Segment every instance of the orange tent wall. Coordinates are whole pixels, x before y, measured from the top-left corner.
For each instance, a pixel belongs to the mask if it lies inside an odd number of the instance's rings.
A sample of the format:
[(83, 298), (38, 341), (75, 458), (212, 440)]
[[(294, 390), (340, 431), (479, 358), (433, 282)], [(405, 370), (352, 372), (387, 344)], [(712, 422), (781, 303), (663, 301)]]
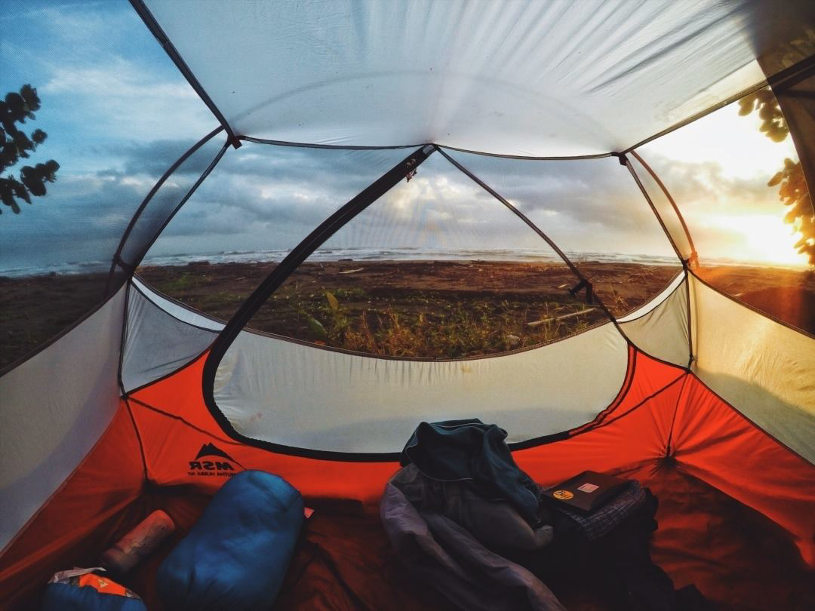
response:
[[(759, 429), (684, 369), (665, 363), (630, 348), (628, 374), (618, 399), (589, 426), (576, 428), (568, 439), (514, 452), (518, 464), (538, 482), (551, 486), (582, 470), (650, 472), (669, 455), (681, 468), (774, 520), (792, 533), (806, 563), (815, 565), (815, 467)], [(392, 462), (344, 462), (288, 456), (244, 445), (226, 436), (205, 407), (201, 391), (202, 357), (175, 375), (132, 394), (131, 401), (135, 418), (142, 432), (149, 479), (161, 485), (190, 483), (216, 490), (223, 478), (191, 475), (188, 466), (204, 443), (214, 443), (244, 467), (268, 470), (285, 477), (307, 497), (343, 497), (374, 503), (380, 496), (385, 482), (399, 466)]]
[[(246, 445), (225, 435), (203, 403), (201, 379), (204, 356), (172, 375), (133, 393), (123, 404), (106, 433), (76, 471), (0, 557), (0, 600), (11, 601), (45, 582), (52, 572), (81, 563), (92, 565), (128, 511), (135, 506), (146, 481), (162, 487), (182, 485), (182, 490), (216, 491), (227, 477), (190, 468), (204, 445), (211, 444), (228, 456), (231, 468), (263, 469), (283, 476), (309, 498), (338, 497), (376, 503), (388, 478), (400, 467), (396, 462), (345, 462), (289, 456)], [(589, 425), (573, 430), (567, 439), (514, 451), (518, 465), (543, 485), (552, 485), (584, 469), (618, 472), (647, 481), (653, 479), (661, 465), (671, 464), (712, 485), (741, 502), (760, 511), (790, 531), (806, 563), (815, 567), (815, 467), (764, 433), (685, 370), (654, 359), (632, 348), (629, 357), (629, 371), (619, 397)]]
[(96, 566), (100, 552), (110, 541), (111, 537), (125, 518), (126, 509), (141, 495), (144, 484), (144, 472), (139, 442), (132, 418), (123, 402), (106, 431), (82, 463), (34, 516), (0, 556), (0, 608), (31, 608), (27, 601), (33, 590), (43, 585), (55, 571), (80, 566)]
[[(556, 483), (582, 469), (621, 472), (642, 480), (649, 479), (664, 461), (668, 460), (687, 473), (709, 484), (742, 503), (757, 510), (785, 528), (792, 536), (806, 565), (815, 566), (815, 466), (787, 448), (757, 427), (703, 384), (695, 375), (637, 353), (634, 379), (629, 390), (616, 407), (601, 414), (602, 419), (597, 426), (576, 431), (569, 439), (516, 452), (515, 457), (520, 467), (542, 483)], [(658, 379), (665, 385), (662, 391), (649, 397), (649, 392)], [(671, 382), (672, 371), (682, 373)]]
[(241, 468), (265, 470), (279, 475), (290, 482), (306, 497), (335, 497), (375, 502), (381, 494), (386, 481), (400, 466), (394, 462), (350, 462), (305, 458), (280, 454), (247, 445), (232, 439), (225, 434), (207, 409), (202, 396), (202, 375), (204, 356), (172, 376), (135, 392), (128, 400), (141, 433), (149, 480), (159, 485), (189, 484), (213, 492), (223, 483), (225, 477), (207, 476), (190, 470), (190, 464), (204, 445), (210, 443), (230, 456)]

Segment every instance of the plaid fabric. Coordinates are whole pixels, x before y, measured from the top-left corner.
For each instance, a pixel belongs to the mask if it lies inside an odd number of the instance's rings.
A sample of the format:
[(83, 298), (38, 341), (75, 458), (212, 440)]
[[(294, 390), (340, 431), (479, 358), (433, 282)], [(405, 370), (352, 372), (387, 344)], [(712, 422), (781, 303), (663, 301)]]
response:
[(629, 516), (646, 500), (645, 490), (638, 481), (632, 480), (620, 491), (619, 494), (602, 506), (589, 514), (582, 514), (570, 508), (558, 506), (557, 510), (576, 522), (589, 540), (595, 540), (608, 533)]

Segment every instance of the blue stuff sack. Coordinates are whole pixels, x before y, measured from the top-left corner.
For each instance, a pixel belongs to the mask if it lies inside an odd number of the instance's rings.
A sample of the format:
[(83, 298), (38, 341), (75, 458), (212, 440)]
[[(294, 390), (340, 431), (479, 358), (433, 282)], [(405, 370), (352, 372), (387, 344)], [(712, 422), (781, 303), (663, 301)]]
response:
[(278, 594), (293, 553), (304, 519), (302, 497), (296, 489), (280, 477), (260, 471), (245, 471), (235, 475), (217, 492), (199, 520), (159, 567), (157, 578), (158, 593), (168, 609), (205, 611), (227, 609), (231, 611), (266, 609), (271, 608)]
[(147, 611), (143, 601), (131, 591), (111, 580), (105, 575), (92, 574), (93, 569), (77, 569), (59, 573), (46, 585), (40, 611)]

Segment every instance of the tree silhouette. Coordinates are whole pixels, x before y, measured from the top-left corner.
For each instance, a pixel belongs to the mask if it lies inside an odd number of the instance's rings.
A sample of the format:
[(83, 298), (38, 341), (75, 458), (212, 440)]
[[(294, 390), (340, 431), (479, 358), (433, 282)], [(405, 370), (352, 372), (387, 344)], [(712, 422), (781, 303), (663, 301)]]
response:
[[(810, 266), (815, 266), (815, 214), (801, 163), (785, 158), (784, 167), (773, 176), (767, 184), (771, 187), (779, 185), (779, 198), (788, 209), (783, 221), (792, 225), (801, 236), (794, 246), (798, 253), (807, 255)], [(770, 88), (765, 88), (740, 99), (740, 115), (745, 116), (757, 110), (762, 123), (760, 129), (765, 135), (775, 142), (780, 142), (786, 139), (789, 134), (789, 129), (779, 104)]]
[[(38, 128), (28, 135), (18, 128), (17, 124), (24, 124), (26, 119), (35, 119), (34, 112), (40, 109), (40, 100), (35, 89), (29, 83), (22, 86), (19, 92), (10, 92), (5, 96), (4, 101), (0, 101), (0, 174), (16, 164), (21, 158), (29, 158), (29, 154), (45, 141), (47, 134)], [(0, 176), (0, 200), (17, 215), (21, 210), (16, 200), (20, 199), (31, 205), (31, 196), (40, 197), (46, 195), (45, 183), (56, 181), (55, 175), (60, 166), (56, 161), (50, 160), (33, 166), (23, 166), (19, 172), (19, 180), (11, 173), (5, 176)]]

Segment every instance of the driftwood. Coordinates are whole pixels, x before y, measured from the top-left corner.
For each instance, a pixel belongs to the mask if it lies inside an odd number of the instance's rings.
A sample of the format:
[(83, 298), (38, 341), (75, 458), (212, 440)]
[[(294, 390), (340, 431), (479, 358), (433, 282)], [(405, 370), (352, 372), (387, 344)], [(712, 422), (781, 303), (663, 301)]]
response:
[(550, 317), (543, 319), (526, 323), (530, 327), (536, 327), (548, 322), (558, 321), (574, 317), (588, 313), (596, 310), (598, 308), (588, 308), (583, 310), (559, 316)]

